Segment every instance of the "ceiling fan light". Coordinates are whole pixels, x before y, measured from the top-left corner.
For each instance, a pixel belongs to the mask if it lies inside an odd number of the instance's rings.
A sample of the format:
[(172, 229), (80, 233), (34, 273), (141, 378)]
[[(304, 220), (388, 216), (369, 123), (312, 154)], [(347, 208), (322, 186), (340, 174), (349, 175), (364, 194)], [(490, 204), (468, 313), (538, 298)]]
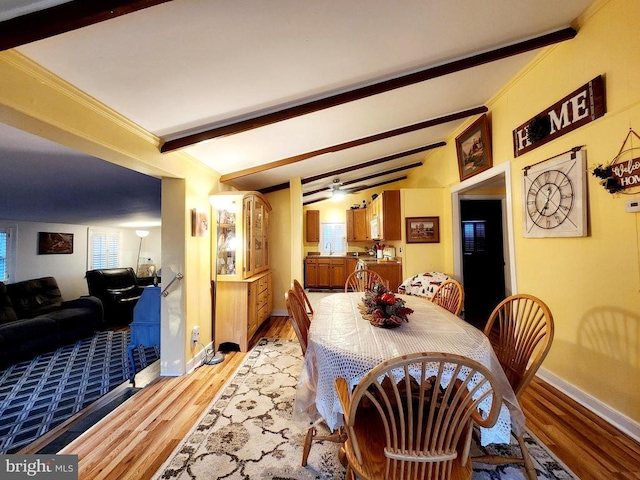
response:
[(338, 189), (334, 189), (332, 193), (332, 200), (335, 201), (340, 201), (344, 198), (345, 194), (344, 192)]

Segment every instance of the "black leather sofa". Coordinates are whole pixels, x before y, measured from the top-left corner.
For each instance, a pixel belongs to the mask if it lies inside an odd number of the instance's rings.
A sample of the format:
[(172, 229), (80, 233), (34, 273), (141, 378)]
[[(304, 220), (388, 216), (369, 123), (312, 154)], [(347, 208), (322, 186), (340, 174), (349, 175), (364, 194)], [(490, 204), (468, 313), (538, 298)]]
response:
[(109, 326), (117, 326), (128, 325), (133, 319), (133, 310), (145, 287), (139, 285), (132, 267), (121, 268), (99, 269), (87, 271), (86, 278), (89, 294), (101, 299), (104, 309), (104, 321)]
[(9, 284), (0, 283), (0, 369), (24, 360), (29, 360), (35, 356), (92, 335), (103, 326), (103, 308), (100, 299), (93, 297), (82, 297), (69, 301), (63, 301), (61, 293), (54, 277), (45, 277)]

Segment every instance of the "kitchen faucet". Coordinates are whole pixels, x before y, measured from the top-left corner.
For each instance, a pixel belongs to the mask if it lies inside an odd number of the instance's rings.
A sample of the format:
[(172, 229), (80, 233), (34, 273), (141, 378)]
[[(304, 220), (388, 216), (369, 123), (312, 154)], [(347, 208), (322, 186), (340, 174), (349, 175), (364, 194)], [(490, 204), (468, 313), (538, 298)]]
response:
[(327, 249), (327, 245), (328, 245), (329, 255), (333, 255), (331, 242), (327, 242), (325, 245), (325, 249)]

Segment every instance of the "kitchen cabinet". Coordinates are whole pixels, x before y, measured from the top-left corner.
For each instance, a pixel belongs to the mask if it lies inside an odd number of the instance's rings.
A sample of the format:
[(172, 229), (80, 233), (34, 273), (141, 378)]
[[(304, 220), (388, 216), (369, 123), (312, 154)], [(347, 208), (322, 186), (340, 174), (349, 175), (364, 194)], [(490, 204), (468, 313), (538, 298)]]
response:
[(320, 239), (320, 210), (306, 210), (306, 234), (305, 238), (307, 243), (319, 243)]
[(368, 206), (370, 220), (378, 218), (378, 229), (379, 233), (378, 238), (372, 238), (372, 240), (390, 241), (393, 240), (401, 240), (401, 221), (400, 198), (400, 190), (390, 190), (381, 192)]
[(346, 282), (346, 277), (353, 272), (356, 268), (358, 261), (357, 257), (353, 257), (349, 258), (348, 256), (345, 261), (345, 265), (346, 269), (345, 274), (345, 280)]
[(313, 258), (307, 257), (305, 260), (305, 287), (310, 288), (338, 289), (343, 288), (346, 278), (346, 263), (345, 258), (337, 258), (323, 257)]
[(242, 352), (248, 351), (250, 341), (262, 323), (270, 317), (273, 306), (272, 272), (264, 272), (242, 281), (224, 282), (217, 283), (216, 292), (216, 322), (215, 329), (216, 351), (221, 343), (228, 342), (237, 344)]
[(398, 288), (403, 283), (402, 268), (402, 264), (398, 262), (394, 262), (376, 261), (373, 260), (364, 262), (365, 268), (372, 270), (379, 274), (382, 278), (384, 280), (388, 281), (390, 290), (397, 292)]
[(347, 235), (347, 242), (362, 241), (369, 241), (369, 224), (367, 218), (367, 210), (363, 208), (361, 209), (351, 209), (346, 211)]

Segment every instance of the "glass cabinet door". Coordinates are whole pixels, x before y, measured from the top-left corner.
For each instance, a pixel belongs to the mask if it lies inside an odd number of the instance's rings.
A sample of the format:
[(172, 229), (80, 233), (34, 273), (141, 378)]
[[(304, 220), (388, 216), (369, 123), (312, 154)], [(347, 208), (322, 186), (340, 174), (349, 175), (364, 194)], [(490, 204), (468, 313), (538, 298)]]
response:
[(236, 230), (236, 213), (231, 207), (228, 209), (217, 210), (217, 233), (218, 239), (217, 244), (216, 271), (218, 275), (235, 275), (236, 271), (236, 247), (237, 243)]
[(252, 197), (248, 197), (244, 199), (243, 205), (244, 227), (244, 268), (243, 277), (248, 278), (254, 274), (254, 259), (252, 253), (252, 244), (253, 234), (252, 221), (254, 201)]
[(264, 250), (264, 237), (263, 233), (264, 227), (264, 205), (260, 202), (255, 202), (254, 207), (254, 213), (252, 235), (252, 241), (254, 245), (254, 272), (257, 273), (261, 271), (265, 265)]

